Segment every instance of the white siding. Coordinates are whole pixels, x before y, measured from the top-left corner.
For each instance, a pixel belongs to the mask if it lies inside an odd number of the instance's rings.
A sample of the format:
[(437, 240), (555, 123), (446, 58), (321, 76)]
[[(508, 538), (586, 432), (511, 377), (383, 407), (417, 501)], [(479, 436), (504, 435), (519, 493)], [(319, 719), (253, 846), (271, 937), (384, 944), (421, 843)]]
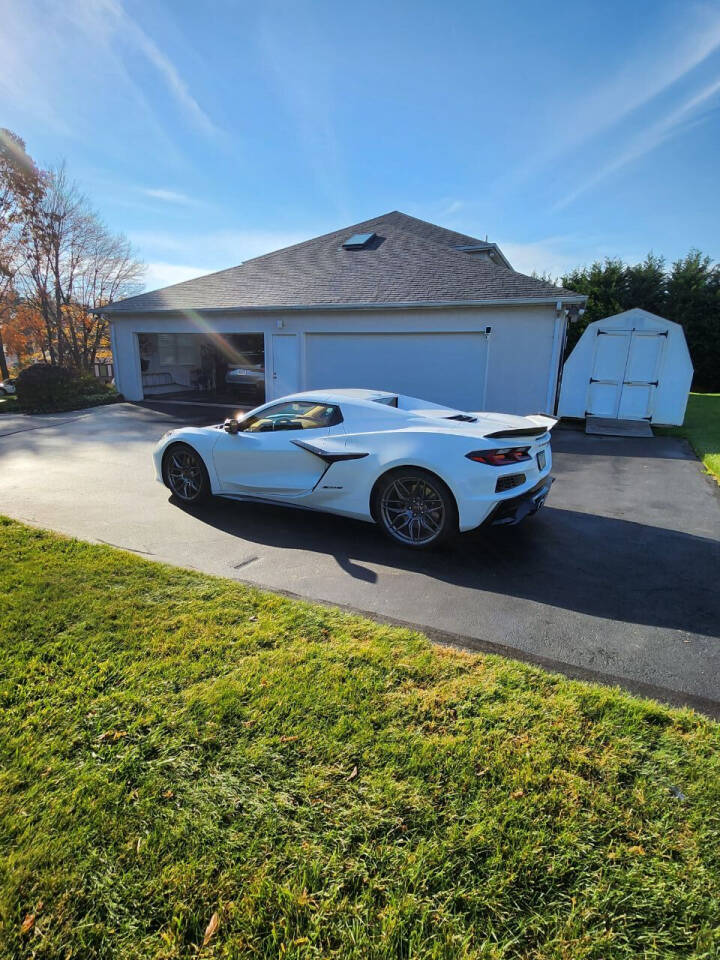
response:
[[(540, 305), (340, 311), (336, 310), (237, 313), (219, 311), (204, 314), (199, 322), (180, 314), (127, 316), (113, 320), (117, 387), (130, 401), (143, 399), (137, 336), (139, 332), (207, 333), (209, 328), (220, 333), (265, 332), (267, 397), (272, 398), (272, 334), (280, 331), (299, 334), (300, 389), (306, 389), (318, 373), (306, 342), (318, 334), (358, 333), (371, 334), (426, 333), (456, 335), (464, 333), (484, 334), (487, 327), (492, 328), (487, 340), (487, 375), (483, 384), (485, 409), (521, 414), (541, 412), (551, 410), (557, 374), (553, 361), (557, 325), (555, 305)], [(457, 374), (447, 363), (448, 396), (457, 395), (460, 389), (474, 390), (463, 355), (459, 356)], [(371, 383), (378, 374), (372, 363), (367, 370), (359, 368), (356, 374)], [(429, 363), (424, 382), (433, 384), (437, 373)], [(418, 382), (423, 382), (423, 371), (419, 371)], [(378, 336), (378, 349), (382, 347), (382, 336)], [(473, 383), (476, 367), (472, 365)]]

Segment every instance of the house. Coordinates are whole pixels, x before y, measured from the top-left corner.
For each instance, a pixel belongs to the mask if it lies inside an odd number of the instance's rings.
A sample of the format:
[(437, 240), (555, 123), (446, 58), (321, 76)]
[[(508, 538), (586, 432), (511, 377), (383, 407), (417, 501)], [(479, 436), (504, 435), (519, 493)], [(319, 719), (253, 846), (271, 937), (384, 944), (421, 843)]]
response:
[(128, 399), (192, 399), (203, 402), (270, 399), (303, 389), (358, 386), (402, 392), (466, 410), (493, 409), (514, 413), (551, 412), (555, 407), (566, 325), (584, 304), (585, 297), (514, 271), (498, 246), (395, 211), (247, 261), (239, 266), (113, 303), (101, 311), (110, 319), (117, 388)]

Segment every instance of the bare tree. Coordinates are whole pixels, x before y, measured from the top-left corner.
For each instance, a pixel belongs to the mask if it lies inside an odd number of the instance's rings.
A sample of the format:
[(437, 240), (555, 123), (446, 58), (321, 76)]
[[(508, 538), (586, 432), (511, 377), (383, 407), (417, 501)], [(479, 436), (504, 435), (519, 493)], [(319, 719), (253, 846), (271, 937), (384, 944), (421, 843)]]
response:
[(24, 299), (35, 308), (42, 318), (45, 330), (47, 353), (52, 363), (65, 364), (79, 369), (90, 370), (100, 347), (107, 336), (107, 322), (94, 311), (111, 301), (138, 291), (144, 269), (126, 238), (111, 234), (62, 166), (49, 172), (45, 191), (31, 210), (29, 243), (25, 265), (21, 272)]
[(43, 188), (43, 177), (26, 151), (24, 142), (16, 135), (3, 127), (0, 131), (0, 377), (7, 378), (8, 371), (2, 336), (4, 324), (10, 319), (17, 300), (15, 285), (16, 273), (23, 263), (28, 239), (29, 212), (39, 201)]

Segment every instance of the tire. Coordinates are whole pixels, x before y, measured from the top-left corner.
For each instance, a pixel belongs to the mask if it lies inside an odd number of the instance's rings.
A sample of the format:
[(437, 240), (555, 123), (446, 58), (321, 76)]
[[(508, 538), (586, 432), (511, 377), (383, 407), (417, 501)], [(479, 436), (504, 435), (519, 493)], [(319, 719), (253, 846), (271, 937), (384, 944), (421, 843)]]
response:
[(437, 545), (456, 533), (458, 528), (457, 509), (453, 495), (445, 483), (434, 474), (421, 468), (409, 466), (390, 471), (378, 480), (373, 493), (372, 506), (373, 515), (386, 536), (394, 542), (414, 550), (427, 549)]
[(163, 480), (175, 498), (183, 504), (191, 505), (200, 503), (208, 499), (211, 493), (209, 477), (204, 463), (201, 456), (189, 445), (182, 443), (177, 443), (170, 446), (164, 454), (162, 468)]

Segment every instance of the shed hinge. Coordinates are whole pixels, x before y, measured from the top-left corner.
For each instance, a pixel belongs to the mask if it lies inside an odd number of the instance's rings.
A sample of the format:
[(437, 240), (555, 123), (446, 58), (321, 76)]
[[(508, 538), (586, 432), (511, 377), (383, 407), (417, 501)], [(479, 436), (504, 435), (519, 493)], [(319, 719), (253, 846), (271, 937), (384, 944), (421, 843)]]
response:
[(596, 379), (591, 377), (589, 381), (590, 384), (598, 382), (600, 382)]
[(667, 338), (668, 336), (669, 331), (667, 330), (664, 331), (659, 333), (658, 335), (662, 336)]

